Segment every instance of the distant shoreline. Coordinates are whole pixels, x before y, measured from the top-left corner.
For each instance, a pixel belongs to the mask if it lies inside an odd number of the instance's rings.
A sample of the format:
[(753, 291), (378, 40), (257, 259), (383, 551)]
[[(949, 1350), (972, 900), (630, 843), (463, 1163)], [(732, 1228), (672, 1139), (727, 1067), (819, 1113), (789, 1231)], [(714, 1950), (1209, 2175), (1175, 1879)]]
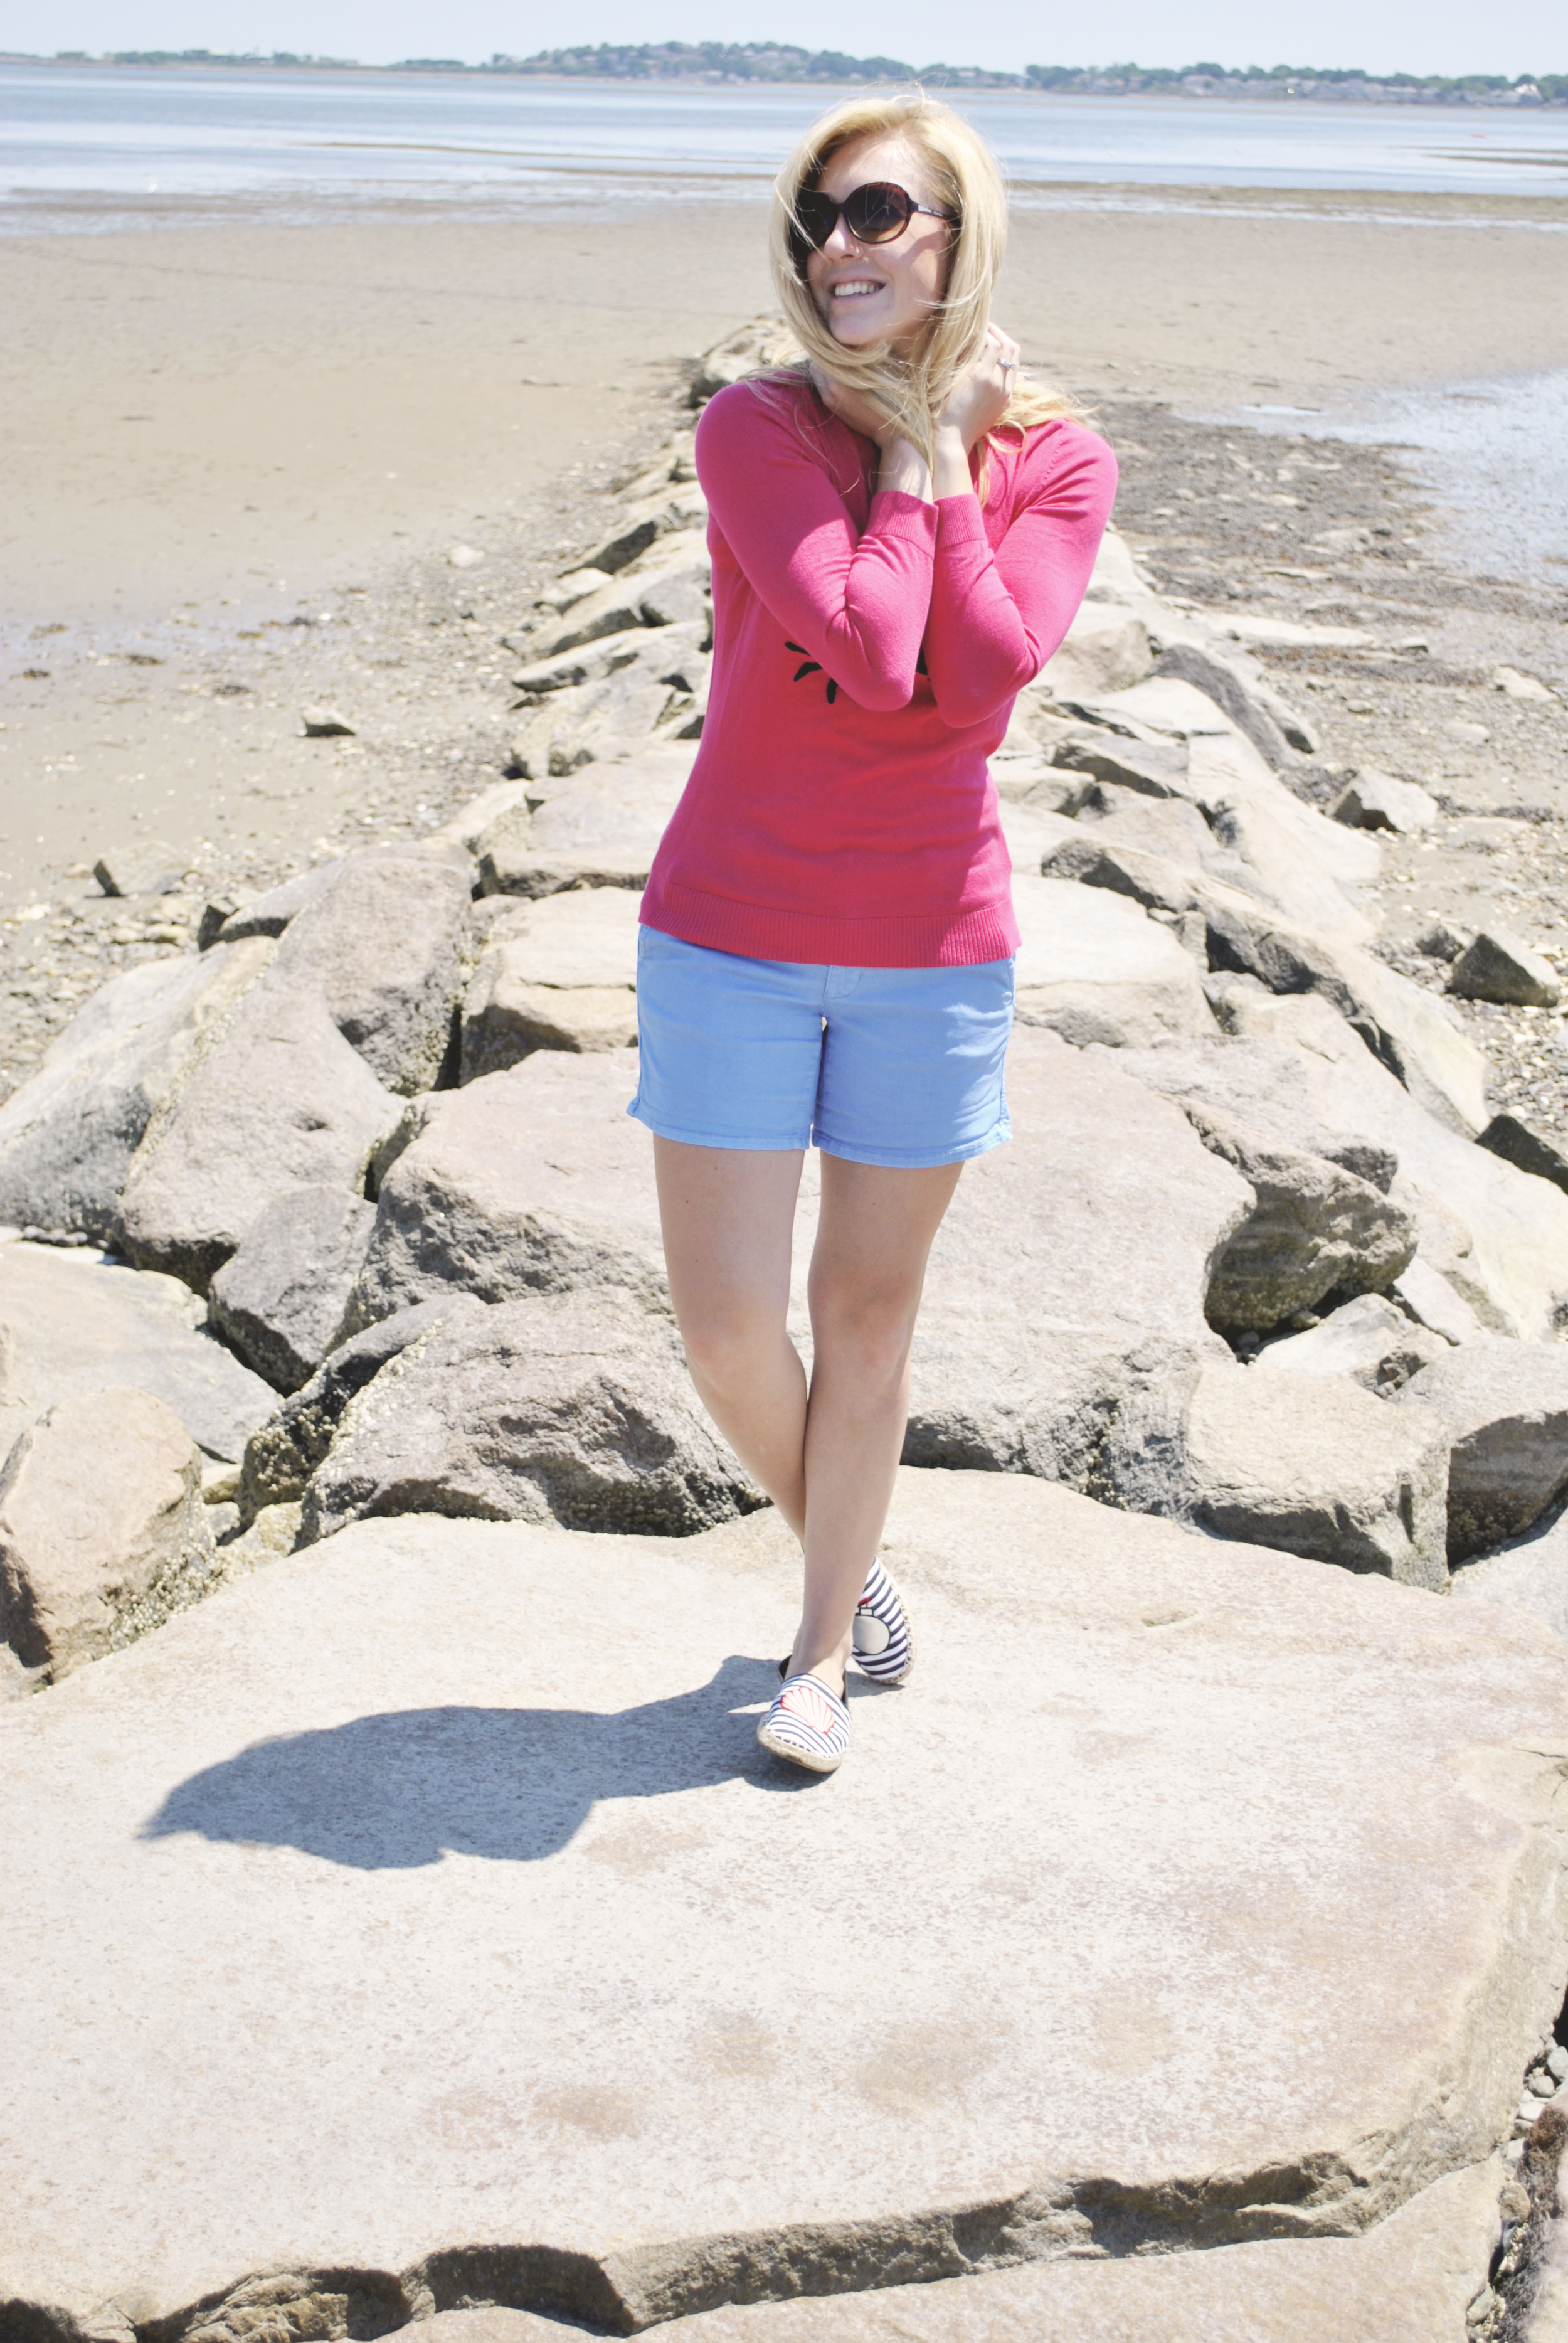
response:
[(793, 49), (786, 45), (671, 44), (548, 52), (528, 59), (498, 54), (486, 62), (420, 57), (383, 65), (290, 53), (136, 52), (38, 54), (0, 51), (0, 66), (176, 72), (230, 71), (290, 76), (326, 74), (515, 80), (608, 88), (862, 87), (910, 82), (952, 91), (1014, 91), (1021, 95), (1127, 103), (1189, 99), (1261, 105), (1432, 106), (1529, 112), (1568, 109), (1568, 73), (1531, 75), (1368, 75), (1358, 69), (1276, 68), (1261, 73), (1201, 65), (1178, 70), (1131, 65), (1081, 69), (1034, 65), (1017, 74), (937, 63), (917, 68), (895, 59)]

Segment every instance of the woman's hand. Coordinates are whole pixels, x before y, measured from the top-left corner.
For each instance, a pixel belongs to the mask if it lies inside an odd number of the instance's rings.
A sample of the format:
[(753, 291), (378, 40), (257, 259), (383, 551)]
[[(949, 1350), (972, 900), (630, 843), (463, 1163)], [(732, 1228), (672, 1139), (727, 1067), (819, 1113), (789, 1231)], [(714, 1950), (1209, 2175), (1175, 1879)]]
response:
[(824, 406), (852, 430), (886, 450), (892, 439), (900, 436), (894, 418), (884, 406), (864, 393), (845, 385), (812, 361), (809, 369), (812, 383)]
[(966, 457), (975, 445), (1003, 418), (1009, 400), (1013, 372), (1020, 362), (1020, 345), (993, 325), (988, 326), (984, 342), (972, 366), (960, 377), (934, 421), (937, 438), (957, 437)]

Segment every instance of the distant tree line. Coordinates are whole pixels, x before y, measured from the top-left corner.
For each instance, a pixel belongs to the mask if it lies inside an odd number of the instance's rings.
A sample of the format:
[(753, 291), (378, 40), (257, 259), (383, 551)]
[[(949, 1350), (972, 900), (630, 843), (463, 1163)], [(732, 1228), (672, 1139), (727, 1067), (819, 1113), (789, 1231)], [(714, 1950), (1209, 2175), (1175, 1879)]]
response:
[[(894, 58), (768, 43), (674, 43), (582, 45), (517, 56), (497, 52), (485, 65), (471, 65), (457, 58), (405, 58), (387, 70), (542, 78), (721, 85), (775, 84), (848, 85), (920, 82), (934, 86), (1034, 90), (1054, 95), (1204, 96), (1386, 104), (1449, 104), (1568, 105), (1568, 74), (1509, 76), (1477, 74), (1451, 78), (1399, 72), (1376, 76), (1358, 68), (1253, 65), (1237, 69), (1205, 61), (1181, 68), (1146, 68), (1130, 63), (1087, 69), (1030, 64), (1020, 75), (937, 63), (920, 67)], [(15, 62), (369, 70), (349, 60), (282, 51), (237, 54), (197, 49), (114, 52), (95, 60), (83, 51), (60, 52), (52, 59), (14, 56)]]

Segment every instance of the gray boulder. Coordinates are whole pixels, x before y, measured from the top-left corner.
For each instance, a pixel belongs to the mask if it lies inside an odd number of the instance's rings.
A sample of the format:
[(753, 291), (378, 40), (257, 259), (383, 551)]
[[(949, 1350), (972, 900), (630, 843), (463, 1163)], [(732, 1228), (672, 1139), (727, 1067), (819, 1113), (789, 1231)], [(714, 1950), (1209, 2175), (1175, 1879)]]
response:
[(335, 885), (344, 868), (343, 858), (335, 858), (308, 868), (250, 901), (231, 910), (216, 926), (210, 940), (224, 944), (256, 936), (276, 939), (282, 934), (299, 910)]
[(1241, 1540), (1435, 1591), (1446, 1585), (1444, 1510), (1449, 1442), (1442, 1418), (1417, 1405), (1394, 1407), (1337, 1378), (1265, 1373), (1234, 1365), (1206, 1364), (1131, 1396), (1109, 1432), (1101, 1468), (1103, 1492), (1126, 1510), (1172, 1518), (1215, 1537)]
[(280, 942), (266, 980), (272, 992), (317, 993), (346, 1039), (386, 1088), (403, 1095), (432, 1087), (452, 1044), (454, 1010), (466, 974), (465, 951), (469, 881), (454, 863), (412, 851), (350, 856), (332, 883), (298, 909)]
[(608, 537), (604, 539), (584, 563), (613, 576), (655, 550), (660, 541), (698, 528), (707, 517), (707, 500), (694, 480), (677, 487), (666, 488), (628, 506)]
[(131, 1162), (155, 1115), (167, 1108), (206, 1049), (266, 966), (271, 947), (255, 941), (193, 959), (146, 961), (107, 981), (46, 1049), (39, 1068), (0, 1105), (0, 1221), (108, 1238)]
[(135, 1386), (165, 1403), (209, 1457), (237, 1462), (248, 1437), (277, 1403), (272, 1388), (205, 1330), (204, 1304), (188, 1287), (171, 1277), (145, 1273), (82, 1252), (10, 1242), (0, 1246), (0, 1456), (26, 1425), (60, 1402), (87, 1395), (107, 1384)]
[(170, 894), (179, 890), (191, 860), (185, 850), (156, 840), (142, 840), (115, 850), (95, 863), (93, 873), (105, 895), (117, 898)]
[(1332, 806), (1332, 819), (1352, 828), (1412, 834), (1432, 827), (1441, 810), (1432, 796), (1419, 785), (1371, 769), (1362, 769)]
[(505, 944), (486, 955), (468, 987), (461, 1026), (460, 1085), (515, 1065), (538, 1049), (579, 1052), (627, 1049), (638, 1040), (635, 990), (623, 986), (550, 986), (530, 982), (517, 973), (513, 954), (526, 954), (528, 947)]
[(435, 1329), (402, 1351), (349, 1405), (306, 1498), (303, 1535), (327, 1536), (354, 1519), (404, 1513), (441, 1513), (657, 1535), (689, 1535), (755, 1508), (763, 1500), (713, 1430), (692, 1389), (679, 1341), (668, 1319), (651, 1318), (623, 1291), (599, 1289), (504, 1302)]
[(1188, 1112), (1205, 1145), (1236, 1169), (1254, 1191), (1255, 1204), (1223, 1249), (1211, 1279), (1206, 1306), (1210, 1323), (1223, 1329), (1263, 1329), (1279, 1324), (1337, 1288), (1352, 1294), (1383, 1292), (1409, 1264), (1416, 1251), (1418, 1232), (1414, 1218), (1370, 1182), (1325, 1157), (1280, 1146), (1226, 1114), (1191, 1105)]
[(1554, 967), (1523, 940), (1503, 928), (1493, 927), (1480, 931), (1454, 962), (1450, 981), (1452, 990), (1460, 996), (1486, 1001), (1536, 1007), (1554, 1007), (1561, 997), (1562, 985)]
[(1155, 677), (1188, 683), (1209, 698), (1253, 746), (1271, 767), (1280, 769), (1291, 762), (1291, 753), (1280, 724), (1251, 690), (1234, 665), (1194, 643), (1172, 643), (1153, 667)]
[(1453, 1350), (1412, 1377), (1400, 1394), (1401, 1403), (1429, 1412), (1445, 1425), (1452, 1446), (1449, 1503), (1450, 1562), (1464, 1561), (1527, 1531), (1568, 1487), (1568, 1350), (1558, 1344), (1496, 1342)]
[(146, 1392), (116, 1386), (62, 1402), (21, 1435), (0, 1474), (0, 1637), (24, 1667), (51, 1683), (135, 1639), (210, 1591), (215, 1552), (201, 1493), (201, 1459), (190, 1435), (167, 1406)]
[(395, 1312), (335, 1348), (307, 1383), (252, 1435), (245, 1450), (238, 1495), (240, 1519), (248, 1525), (262, 1513), (301, 1501), (313, 1473), (325, 1459), (347, 1403), (408, 1343), (464, 1312), (475, 1313), (484, 1307), (473, 1295), (460, 1293)]
[(1346, 1377), (1375, 1393), (1389, 1395), (1422, 1369), (1447, 1353), (1452, 1347), (1443, 1336), (1416, 1323), (1382, 1293), (1367, 1292), (1344, 1302), (1312, 1328), (1267, 1343), (1253, 1361), (1255, 1370)]
[(1018, 876), (1012, 894), (1021, 940), (1016, 968), (1018, 1021), (1024, 1026), (1047, 1026), (1078, 1046), (1099, 1041), (1111, 1046), (1144, 1046), (1169, 1038), (1212, 1032), (1213, 1022), (1194, 963), (1167, 927), (1150, 920), (1137, 906), (1047, 877)]
[(1530, 1613), (1545, 1623), (1560, 1637), (1568, 1642), (1568, 1509), (1559, 1508), (1543, 1517), (1522, 1536), (1504, 1542), (1494, 1551), (1454, 1568), (1451, 1591), (1457, 1599), (1501, 1604)]
[(705, 538), (700, 530), (675, 531), (655, 547), (646, 560), (619, 571), (608, 585), (578, 603), (559, 619), (540, 628), (528, 646), (536, 661), (554, 659), (598, 639), (637, 627), (658, 627), (701, 618), (709, 569)]
[(1168, 1094), (1231, 1114), (1272, 1141), (1332, 1160), (1387, 1190), (1415, 1218), (1420, 1232), (1418, 1260), (1440, 1272), (1492, 1332), (1532, 1339), (1551, 1333), (1555, 1296), (1568, 1292), (1568, 1196), (1501, 1161), (1424, 1111), (1321, 996), (1270, 997), (1240, 987), (1228, 994), (1223, 1009), (1233, 1032), (1200, 1046), (1182, 1044), (1138, 1054), (1127, 1069)]
[(662, 1248), (648, 1135), (627, 1113), (636, 1069), (618, 1053), (578, 1055), (539, 1051), (515, 1067), (434, 1099), (422, 1132), (391, 1166), (381, 1186), (370, 1249), (344, 1322), (351, 1332), (413, 1303), (469, 1291), (488, 1302), (587, 1285), (623, 1285), (647, 1308), (668, 1309)]
[(1554, 1140), (1544, 1135), (1508, 1111), (1498, 1113), (1479, 1135), (1477, 1143), (1529, 1175), (1548, 1181), (1568, 1193), (1568, 1152)]
[(1249, 1184), (1205, 1148), (1182, 1113), (1121, 1073), (1119, 1052), (1074, 1051), (1049, 1031), (1017, 1031), (1006, 1069), (1013, 1141), (970, 1162), (932, 1250), (914, 1346), (906, 1463), (1030, 1473), (1082, 1488), (1092, 1483), (1107, 1425), (1131, 1392), (1199, 1358), (1227, 1359), (1230, 1352), (1208, 1325), (1203, 1310), (1215, 1262), (1253, 1203)]
[(650, 748), (646, 764), (597, 763), (587, 768), (569, 789), (549, 798), (534, 811), (499, 825), (482, 841), (480, 883), (482, 893), (538, 897), (574, 888), (611, 887), (639, 889), (645, 885), (661, 836), (684, 789), (691, 758), (686, 750)]
[(315, 990), (268, 981), (255, 990), (137, 1154), (116, 1218), (119, 1245), (138, 1266), (169, 1271), (202, 1292), (266, 1207), (289, 1190), (310, 1184), (362, 1192), (372, 1152), (398, 1122), (399, 1104), (343, 1035)]
[(209, 1321), (248, 1364), (281, 1392), (293, 1393), (308, 1380), (337, 1335), (346, 1304), (364, 1260), (375, 1218), (375, 1208), (362, 1197), (322, 1185), (290, 1190), (265, 1207), (212, 1282), (209, 1291)]
[(1041, 671), (1041, 682), (1060, 698), (1077, 699), (1131, 688), (1149, 674), (1153, 663), (1148, 631), (1142, 619), (1131, 611), (1114, 606), (1085, 601), (1075, 615), (1061, 644)]
[(1189, 763), (1188, 747), (1181, 741), (1137, 741), (1102, 733), (1086, 732), (1058, 741), (1050, 751), (1052, 766), (1083, 774), (1109, 785), (1124, 788), (1159, 799), (1181, 795), (1178, 785), (1186, 778)]

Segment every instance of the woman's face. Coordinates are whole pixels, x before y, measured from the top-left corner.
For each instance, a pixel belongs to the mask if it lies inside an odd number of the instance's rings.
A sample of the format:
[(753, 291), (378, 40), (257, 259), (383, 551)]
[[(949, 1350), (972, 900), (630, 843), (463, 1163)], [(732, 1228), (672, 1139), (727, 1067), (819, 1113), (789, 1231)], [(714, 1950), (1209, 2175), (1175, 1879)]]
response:
[[(836, 341), (852, 349), (886, 342), (898, 351), (911, 348), (946, 290), (951, 231), (946, 220), (918, 211), (900, 236), (886, 244), (860, 245), (850, 236), (840, 216), (825, 245), (807, 257), (807, 282), (820, 314)], [(931, 175), (916, 149), (901, 137), (874, 135), (839, 148), (823, 167), (817, 185), (838, 202), (867, 182), (891, 181), (921, 206), (937, 205)]]

